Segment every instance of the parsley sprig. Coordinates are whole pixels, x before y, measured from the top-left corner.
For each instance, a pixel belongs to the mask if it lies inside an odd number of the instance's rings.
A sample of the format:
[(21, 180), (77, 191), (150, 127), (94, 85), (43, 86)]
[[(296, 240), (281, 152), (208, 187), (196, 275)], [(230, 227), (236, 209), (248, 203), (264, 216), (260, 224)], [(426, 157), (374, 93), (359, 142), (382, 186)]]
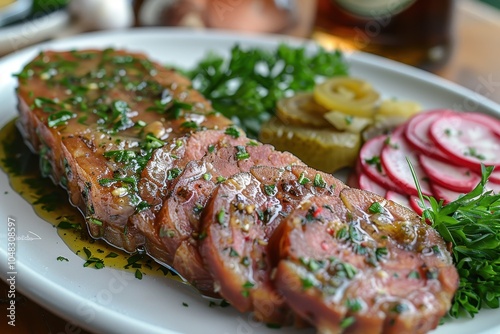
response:
[(500, 194), (495, 194), (485, 187), (494, 167), (482, 167), (482, 177), (480, 182), (472, 191), (445, 205), (434, 198), (422, 194), (413, 169), (410, 165), (422, 204), (425, 197), (429, 202), (431, 207), (424, 209), (422, 218), (427, 219), (447, 243), (452, 244), (452, 256), (460, 278), (459, 288), (455, 294), (449, 314), (456, 318), (466, 314), (473, 317), (485, 305), (491, 308), (500, 308)]
[(339, 51), (329, 52), (319, 48), (315, 53), (309, 52), (304, 46), (296, 48), (282, 44), (273, 51), (256, 48), (243, 49), (238, 44), (232, 48), (230, 56), (227, 60), (220, 55), (210, 54), (200, 61), (196, 67), (186, 73), (193, 81), (193, 86), (212, 102), (214, 109), (220, 112), (235, 122), (251, 137), (256, 137), (260, 129), (260, 125), (274, 114), (274, 110), (277, 100), (293, 92), (312, 90), (318, 78), (347, 74), (347, 65)]

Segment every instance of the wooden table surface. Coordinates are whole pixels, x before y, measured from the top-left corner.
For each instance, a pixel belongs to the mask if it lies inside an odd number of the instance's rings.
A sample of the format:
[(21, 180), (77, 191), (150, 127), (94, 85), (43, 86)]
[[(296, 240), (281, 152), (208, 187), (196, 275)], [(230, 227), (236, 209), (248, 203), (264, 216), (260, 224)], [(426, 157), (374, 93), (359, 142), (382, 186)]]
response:
[[(455, 18), (455, 49), (452, 57), (448, 64), (436, 74), (468, 88), (475, 92), (483, 95), (500, 104), (500, 62), (498, 58), (500, 54), (500, 12), (480, 4), (465, 1), (458, 1)], [(77, 333), (84, 334), (88, 332), (72, 326), (70, 322), (58, 317), (39, 305), (22, 296), (17, 300), (16, 309), (16, 328), (7, 325), (6, 310), (8, 301), (7, 296), (8, 287), (3, 281), (0, 286), (1, 293), (0, 302), (4, 314), (0, 323), (0, 333)]]

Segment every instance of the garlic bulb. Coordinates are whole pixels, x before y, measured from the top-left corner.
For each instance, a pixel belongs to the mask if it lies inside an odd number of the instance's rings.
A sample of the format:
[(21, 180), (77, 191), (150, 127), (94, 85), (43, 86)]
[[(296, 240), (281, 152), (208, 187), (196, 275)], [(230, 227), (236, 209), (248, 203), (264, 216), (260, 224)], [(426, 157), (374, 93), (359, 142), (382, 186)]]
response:
[(72, 0), (69, 5), (69, 10), (74, 16), (78, 18), (80, 24), (84, 30), (93, 30), (116, 29), (130, 27), (134, 21), (134, 15), (132, 6), (130, 0)]

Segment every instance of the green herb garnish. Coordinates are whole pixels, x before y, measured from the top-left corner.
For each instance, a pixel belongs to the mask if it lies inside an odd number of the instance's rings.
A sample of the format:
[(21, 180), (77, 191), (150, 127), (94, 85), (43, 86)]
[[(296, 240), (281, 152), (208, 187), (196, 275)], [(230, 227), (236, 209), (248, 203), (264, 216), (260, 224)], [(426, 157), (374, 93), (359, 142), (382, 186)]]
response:
[(261, 124), (270, 118), (274, 113), (276, 102), (281, 98), (293, 92), (312, 90), (317, 80), (322, 77), (330, 77), (347, 74), (347, 65), (339, 51), (329, 52), (320, 48), (314, 53), (308, 52), (304, 46), (296, 48), (283, 44), (273, 51), (264, 50), (257, 48), (244, 49), (238, 45), (233, 46), (229, 60), (220, 55), (210, 54), (200, 61), (197, 66), (186, 73), (193, 81), (193, 87), (198, 90), (211, 101), (214, 108), (228, 118), (236, 121), (246, 134), (251, 137), (256, 138), (260, 130)]
[[(423, 195), (414, 170), (409, 160), (408, 161), (422, 204), (426, 198), (431, 205), (423, 211), (422, 218), (428, 220), (446, 242), (452, 245), (451, 253), (460, 278), (459, 287), (455, 294), (449, 314), (456, 318), (466, 313), (472, 317), (485, 305), (491, 308), (500, 308), (500, 194), (495, 194), (485, 188), (488, 179), (494, 168), (482, 166), (482, 176), (480, 182), (472, 191), (445, 205), (442, 201), (438, 202), (435, 198)], [(440, 254), (439, 248), (434, 246), (433, 250), (436, 254)]]

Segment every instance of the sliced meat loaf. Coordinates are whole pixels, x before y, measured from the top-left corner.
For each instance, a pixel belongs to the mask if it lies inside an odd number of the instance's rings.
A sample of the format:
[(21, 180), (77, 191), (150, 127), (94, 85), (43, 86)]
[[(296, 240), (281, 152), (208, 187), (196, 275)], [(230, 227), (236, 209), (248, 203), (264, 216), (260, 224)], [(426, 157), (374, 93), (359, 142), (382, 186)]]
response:
[(291, 314), (281, 295), (276, 292), (271, 281), (271, 273), (273, 268), (267, 246), (269, 239), (280, 222), (303, 200), (313, 195), (337, 196), (346, 186), (332, 176), (304, 166), (294, 166), (280, 169), (272, 167), (252, 167), (248, 173), (237, 174), (218, 185), (214, 191), (202, 214), (200, 251), (207, 268), (214, 280), (217, 291), (236, 308), (242, 312), (253, 311), (256, 319), (267, 323), (284, 324), (291, 322)]
[(80, 208), (85, 216), (90, 233), (94, 238), (102, 238), (117, 247), (133, 252), (143, 243), (143, 237), (128, 223), (130, 215), (149, 206), (139, 195), (137, 185), (142, 169), (152, 154), (154, 150), (189, 132), (207, 128), (224, 128), (229, 125), (230, 121), (214, 113), (208, 101), (191, 88), (190, 81), (177, 73), (147, 59), (144, 55), (108, 49), (103, 51), (89, 50), (65, 52), (42, 52), (18, 74), (19, 84), (17, 91), (20, 117), (18, 124), (26, 140), (34, 151), (40, 154), (42, 173), (68, 189), (73, 204)]
[(164, 199), (168, 194), (172, 180), (176, 178), (187, 164), (191, 161), (200, 159), (216, 145), (244, 145), (250, 141), (242, 131), (231, 126), (220, 130), (208, 130), (195, 132), (178, 138), (168, 145), (165, 145), (155, 151), (143, 170), (141, 174), (141, 178), (138, 185), (141, 197), (156, 211), (160, 209)]
[(275, 281), (276, 288), (285, 298), (289, 306), (322, 333), (425, 333), (436, 327), (451, 305), (451, 300), (458, 285), (458, 276), (444, 242), (435, 230), (410, 211), (377, 195), (355, 189), (344, 189), (338, 197), (312, 197), (302, 202), (285, 220), (273, 237), (272, 242), (279, 255)]

